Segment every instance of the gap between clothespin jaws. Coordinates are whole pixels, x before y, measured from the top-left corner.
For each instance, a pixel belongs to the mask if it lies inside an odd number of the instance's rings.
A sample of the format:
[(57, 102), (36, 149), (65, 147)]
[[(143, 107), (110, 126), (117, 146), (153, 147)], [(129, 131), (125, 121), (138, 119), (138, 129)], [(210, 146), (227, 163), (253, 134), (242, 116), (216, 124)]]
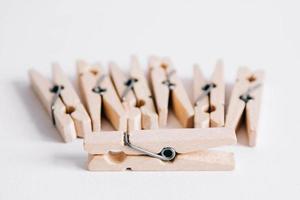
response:
[(222, 60), (218, 60), (214, 71), (210, 80), (208, 82), (202, 73), (199, 65), (195, 64), (194, 67), (194, 82), (193, 87), (194, 87), (193, 91), (195, 110), (195, 114), (194, 123), (196, 128), (221, 127), (223, 127), (225, 123), (225, 90), (224, 71), (223, 62)]
[(255, 146), (256, 143), (259, 114), (261, 101), (264, 73), (263, 71), (259, 71), (251, 72), (247, 67), (243, 67), (239, 69), (236, 84), (235, 82), (230, 100), (226, 117), (226, 122), (225, 126), (236, 129), (240, 123), (242, 119), (243, 113), (246, 113), (246, 125), (249, 142), (249, 146)]
[(193, 107), (188, 96), (181, 80), (177, 76), (172, 66), (173, 65), (169, 58), (150, 57), (149, 61), (150, 77), (154, 95), (157, 108), (159, 116), (159, 123), (162, 127), (167, 125), (168, 112), (169, 106), (169, 100), (173, 101), (171, 104), (174, 112), (177, 118), (183, 127), (188, 128), (193, 127), (193, 123), (194, 111)]
[(101, 112), (103, 108), (106, 116), (112, 125), (116, 130), (126, 130), (126, 114), (114, 88), (109, 76), (105, 73), (101, 66), (101, 64), (89, 65), (85, 62), (77, 62), (79, 81), (82, 95), (86, 103), (90, 116), (92, 120), (93, 127), (93, 131), (97, 132), (101, 130)]

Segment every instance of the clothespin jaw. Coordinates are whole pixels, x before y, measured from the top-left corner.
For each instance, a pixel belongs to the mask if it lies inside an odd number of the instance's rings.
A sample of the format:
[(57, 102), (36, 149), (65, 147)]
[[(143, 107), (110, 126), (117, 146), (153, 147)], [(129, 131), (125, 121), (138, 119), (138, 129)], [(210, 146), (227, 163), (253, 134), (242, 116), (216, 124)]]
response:
[(166, 58), (150, 57), (149, 62), (150, 73), (150, 77), (155, 99), (156, 104), (159, 116), (159, 122), (160, 126), (166, 126), (167, 122), (168, 110), (169, 98), (171, 98), (172, 103), (172, 107), (176, 116), (180, 122), (182, 126), (186, 128), (193, 127), (193, 123), (194, 111), (193, 107), (185, 90), (181, 80), (177, 77), (176, 72), (173, 68), (173, 64), (171, 63), (170, 59)]
[(89, 162), (88, 166), (89, 170), (123, 170), (129, 168), (135, 170), (211, 170), (232, 170), (234, 166), (233, 154), (219, 152), (207, 151), (208, 148), (216, 147), (226, 145), (231, 145), (236, 143), (235, 133), (233, 129), (223, 128), (212, 128), (210, 129), (172, 129), (133, 131), (127, 134), (122, 132), (92, 133), (88, 134), (84, 141), (85, 150), (89, 153)]
[(74, 140), (77, 136), (82, 137), (87, 133), (91, 131), (90, 119), (79, 99), (74, 89), (69, 81), (62, 71), (58, 64), (53, 64), (53, 83), (52, 83), (36, 71), (32, 70), (29, 71), (29, 75), (33, 89), (42, 102), (44, 106), (47, 110), (51, 117), (54, 125), (56, 126), (65, 142), (69, 142)]
[(132, 130), (140, 130), (142, 124), (141, 119), (142, 121), (142, 116), (140, 110), (136, 107), (137, 105), (137, 100), (133, 91), (133, 87), (134, 85), (138, 80), (134, 78), (126, 76), (120, 69), (116, 63), (110, 61), (109, 65), (110, 75), (114, 84), (114, 85), (127, 114), (128, 120), (128, 125), (127, 129), (131, 131)]
[(133, 89), (137, 102), (137, 107), (139, 107), (142, 115), (142, 129), (146, 130), (151, 129), (157, 129), (158, 127), (158, 115), (157, 115), (154, 103), (153, 97), (146, 78), (140, 66), (140, 64), (136, 56), (132, 56), (131, 59), (131, 63), (130, 76), (137, 82), (133, 85)]
[(225, 90), (224, 71), (223, 64), (222, 60), (218, 60), (214, 72), (210, 81), (207, 81), (203, 75), (198, 64), (194, 66), (194, 79), (193, 88), (195, 112), (194, 123), (194, 127), (198, 128), (219, 127), (223, 127), (225, 123), (225, 111), (224, 107), (225, 101)]
[(112, 83), (109, 76), (104, 71), (100, 64), (96, 64), (91, 66), (83, 61), (77, 61), (77, 70), (78, 72), (80, 89), (85, 103), (90, 116), (92, 120), (93, 131), (101, 131), (101, 113), (103, 109), (107, 118), (116, 130), (127, 130), (127, 120), (125, 111), (120, 101)]
[(242, 118), (243, 114), (245, 111), (247, 132), (250, 146), (256, 146), (257, 131), (259, 116), (262, 92), (264, 73), (263, 71), (259, 71), (251, 72), (247, 67), (243, 67), (239, 69), (236, 82), (233, 89), (230, 100), (226, 118), (226, 122), (225, 126), (227, 127), (237, 129), (238, 125)]

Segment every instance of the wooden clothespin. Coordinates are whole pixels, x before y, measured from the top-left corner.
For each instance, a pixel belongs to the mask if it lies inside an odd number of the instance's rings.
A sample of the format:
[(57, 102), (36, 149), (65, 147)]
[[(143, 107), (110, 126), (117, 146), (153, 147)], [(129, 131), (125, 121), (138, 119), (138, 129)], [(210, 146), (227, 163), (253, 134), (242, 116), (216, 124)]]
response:
[(236, 143), (235, 130), (228, 128), (204, 128), (200, 129), (175, 129), (139, 130), (128, 133), (120, 131), (119, 132), (91, 133), (86, 136), (84, 142), (85, 149), (89, 154), (88, 169), (92, 171), (120, 171), (124, 170), (145, 171), (157, 171), (161, 170), (172, 171), (177, 171), (181, 170), (188, 171), (199, 171), (203, 170), (207, 171), (220, 170), (233, 170), (234, 166), (234, 158), (232, 153), (228, 153), (208, 150), (210, 148), (226, 145), (231, 145)]
[(167, 122), (168, 113), (169, 99), (171, 100), (172, 107), (175, 114), (182, 126), (186, 128), (190, 128), (193, 127), (193, 123), (194, 111), (193, 107), (185, 90), (182, 82), (177, 76), (177, 75), (169, 58), (160, 58), (152, 56), (149, 61), (150, 75), (151, 82), (159, 117), (159, 126), (166, 126)]
[(242, 118), (243, 113), (245, 112), (246, 124), (249, 143), (250, 146), (255, 146), (256, 144), (257, 131), (259, 115), (261, 101), (263, 82), (264, 76), (264, 72), (262, 71), (251, 72), (248, 68), (243, 67), (239, 69), (236, 82), (233, 89), (227, 113), (225, 126), (236, 129), (238, 125)]
[(125, 131), (127, 130), (127, 120), (125, 111), (120, 101), (108, 74), (106, 74), (100, 64), (96, 64), (92, 66), (83, 61), (77, 61), (77, 70), (78, 72), (80, 89), (86, 106), (90, 116), (92, 120), (92, 127), (93, 131), (97, 132), (101, 131), (101, 114), (103, 109), (106, 116), (112, 125), (116, 130)]
[(109, 64), (110, 72), (113, 81), (116, 89), (118, 93), (124, 107), (127, 112), (128, 116), (128, 131), (144, 129), (154, 129), (158, 128), (158, 118), (152, 97), (151, 92), (148, 86), (147, 81), (140, 67), (140, 65), (136, 57), (133, 56), (131, 60), (131, 66), (130, 73), (128, 76), (123, 73), (116, 64), (112, 62)]
[(194, 126), (196, 128), (223, 127), (225, 123), (225, 113), (224, 109), (225, 97), (225, 87), (223, 63), (220, 59), (216, 65), (215, 70), (212, 76), (211, 81), (207, 81), (204, 77), (198, 65), (194, 65), (194, 72), (193, 95), (195, 109)]
[(81, 103), (79, 98), (72, 85), (61, 69), (58, 64), (53, 64), (53, 82), (51, 82), (41, 75), (41, 74), (34, 70), (29, 70), (29, 75), (33, 89), (42, 102), (45, 107), (52, 118), (53, 123), (59, 131), (65, 142), (69, 142), (77, 138), (75, 136), (82, 137), (91, 131), (91, 122), (89, 117), (84, 107)]

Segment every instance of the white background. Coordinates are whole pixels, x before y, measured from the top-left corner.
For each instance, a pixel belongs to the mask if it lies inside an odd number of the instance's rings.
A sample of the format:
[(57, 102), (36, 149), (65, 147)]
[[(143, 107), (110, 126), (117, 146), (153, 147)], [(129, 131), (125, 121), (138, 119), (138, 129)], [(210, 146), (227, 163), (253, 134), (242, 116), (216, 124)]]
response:
[[(23, 0), (0, 0), (0, 191), (0, 199), (44, 199), (169, 199), (300, 199), (300, 135), (299, 128), (300, 42), (300, 5), (298, 0), (292, 1), (233, 0), (221, 1), (187, 1), (163, 0), (140, 1), (136, 0), (122, 1)], [(238, 66), (246, 64), (254, 69), (264, 69), (267, 75), (262, 108), (258, 145), (255, 149), (240, 145), (226, 149), (236, 153), (236, 170), (232, 172), (207, 172), (137, 173), (133, 172), (111, 173), (92, 173), (85, 170), (86, 154), (82, 148), (82, 141), (64, 145), (50, 119), (29, 87), (27, 71), (32, 66), (50, 77), (51, 73), (50, 63), (54, 61), (60, 62), (71, 79), (75, 80), (75, 61), (80, 57), (92, 62), (113, 60), (127, 68), (130, 54), (137, 54), (145, 64), (148, 55), (154, 54), (171, 56), (181, 77), (192, 78), (192, 63), (199, 61), (208, 77), (211, 73), (216, 59), (223, 57), (226, 69), (226, 80), (229, 84), (234, 81)]]

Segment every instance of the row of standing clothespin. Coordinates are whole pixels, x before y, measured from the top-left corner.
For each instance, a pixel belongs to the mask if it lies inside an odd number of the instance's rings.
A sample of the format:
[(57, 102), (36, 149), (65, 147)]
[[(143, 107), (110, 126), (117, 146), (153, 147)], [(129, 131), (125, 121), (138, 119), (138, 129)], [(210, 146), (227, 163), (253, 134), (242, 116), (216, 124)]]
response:
[[(58, 66), (54, 65), (54, 80), (52, 84), (35, 71), (29, 71), (33, 87), (51, 115), (54, 123), (65, 140), (69, 141), (75, 138), (76, 134), (80, 137), (84, 137), (84, 148), (89, 153), (88, 169), (93, 171), (106, 170), (232, 170), (234, 166), (234, 158), (232, 153), (207, 150), (212, 148), (236, 143), (235, 130), (244, 110), (246, 110), (247, 123), (250, 145), (254, 145), (255, 141), (263, 75), (260, 71), (252, 74), (246, 69), (242, 69), (238, 74), (238, 79), (233, 90), (225, 122), (225, 84), (223, 76), (223, 62), (218, 62), (211, 81), (206, 81), (201, 72), (199, 66), (194, 66), (193, 105), (190, 101), (182, 82), (177, 75), (172, 63), (168, 58), (153, 57), (149, 59), (150, 86), (136, 57), (132, 57), (130, 73), (126, 75), (121, 71), (116, 63), (109, 63), (109, 73), (105, 72), (100, 64), (90, 65), (82, 60), (77, 62), (79, 86), (87, 112), (85, 110), (74, 90)], [(168, 113), (170, 105), (183, 129), (163, 128), (167, 125)], [(116, 131), (102, 131), (101, 126), (101, 119), (102, 111)]]

